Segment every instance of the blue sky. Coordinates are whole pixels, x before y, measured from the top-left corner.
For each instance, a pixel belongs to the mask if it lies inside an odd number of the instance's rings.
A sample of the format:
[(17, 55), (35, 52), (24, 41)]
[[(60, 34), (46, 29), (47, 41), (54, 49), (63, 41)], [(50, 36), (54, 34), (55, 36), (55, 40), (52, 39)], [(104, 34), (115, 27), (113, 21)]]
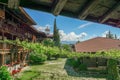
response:
[(66, 41), (76, 41), (80, 40), (81, 41), (96, 37), (105, 37), (105, 35), (109, 30), (114, 34), (116, 34), (119, 38), (120, 36), (120, 28), (116, 28), (111, 26), (100, 24), (92, 22), (90, 22), (86, 21), (73, 18), (71, 18), (63, 16), (58, 16), (56, 17), (52, 14), (44, 12), (28, 9), (24, 8), (27, 13), (34, 19), (37, 24), (38, 25), (33, 26), (42, 31), (44, 30), (46, 26), (49, 26), (52, 34), (53, 32), (54, 19), (56, 18), (57, 24), (58, 29), (60, 30), (61, 40)]

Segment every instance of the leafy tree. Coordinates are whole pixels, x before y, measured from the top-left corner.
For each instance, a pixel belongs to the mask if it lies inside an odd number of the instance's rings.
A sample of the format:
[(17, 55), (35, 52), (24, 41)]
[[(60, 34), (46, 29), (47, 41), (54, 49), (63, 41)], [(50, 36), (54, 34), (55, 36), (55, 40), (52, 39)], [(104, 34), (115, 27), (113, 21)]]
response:
[(13, 80), (12, 77), (11, 77), (9, 72), (8, 71), (6, 66), (1, 66), (0, 71), (0, 80)]
[(32, 52), (30, 55), (30, 63), (34, 64), (38, 64), (43, 63), (47, 60), (47, 56), (45, 54), (35, 53)]
[(55, 18), (54, 23), (54, 29), (53, 40), (55, 44), (55, 46), (56, 46), (60, 47), (60, 39), (59, 30), (57, 29), (56, 20)]
[(50, 39), (46, 39), (42, 41), (42, 43), (44, 46), (48, 46), (53, 47), (54, 45), (54, 44), (53, 40)]
[(67, 51), (71, 51), (71, 46), (67, 44), (62, 44), (62, 49), (63, 49)]

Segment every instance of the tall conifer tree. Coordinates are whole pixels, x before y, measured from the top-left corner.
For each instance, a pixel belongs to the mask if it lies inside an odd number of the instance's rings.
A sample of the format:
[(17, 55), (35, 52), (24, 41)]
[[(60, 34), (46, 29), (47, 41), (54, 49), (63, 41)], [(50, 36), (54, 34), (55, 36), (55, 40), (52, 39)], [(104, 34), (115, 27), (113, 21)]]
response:
[(107, 35), (106, 33), (106, 38), (109, 38), (114, 39), (113, 34), (109, 31)]
[(54, 21), (54, 31), (53, 36), (53, 40), (55, 44), (55, 46), (61, 47), (60, 46), (60, 39), (59, 30), (57, 29), (56, 18)]

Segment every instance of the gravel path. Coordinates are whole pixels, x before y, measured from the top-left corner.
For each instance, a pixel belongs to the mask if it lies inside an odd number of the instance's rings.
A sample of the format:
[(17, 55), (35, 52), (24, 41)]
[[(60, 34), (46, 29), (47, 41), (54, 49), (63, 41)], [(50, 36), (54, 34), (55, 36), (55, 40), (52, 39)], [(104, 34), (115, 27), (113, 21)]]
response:
[[(83, 77), (83, 76), (87, 76), (87, 74), (81, 73), (82, 74), (75, 72), (73, 68), (67, 65), (66, 64), (66, 59), (59, 59), (57, 60), (47, 61), (45, 64), (41, 65), (34, 65), (27, 68), (27, 71), (29, 69), (31, 71), (37, 73), (38, 72), (37, 76), (36, 76), (31, 80), (107, 80), (104, 78), (95, 78), (91, 76), (87, 77)], [(23, 72), (22, 75), (27, 75), (28, 74)], [(26, 80), (24, 79), (19, 79), (22, 80)], [(21, 76), (23, 77), (25, 76)], [(28, 78), (27, 80), (29, 80)]]

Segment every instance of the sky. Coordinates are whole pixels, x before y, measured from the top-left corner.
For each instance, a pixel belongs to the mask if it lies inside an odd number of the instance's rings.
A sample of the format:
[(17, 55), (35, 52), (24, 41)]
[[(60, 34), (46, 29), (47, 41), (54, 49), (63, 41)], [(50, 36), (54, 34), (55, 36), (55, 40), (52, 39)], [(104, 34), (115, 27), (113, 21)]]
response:
[(45, 31), (43, 30), (48, 26), (50, 29), (51, 34), (53, 33), (54, 21), (54, 20), (56, 17), (57, 27), (59, 30), (60, 35), (61, 39), (61, 41), (82, 41), (97, 37), (105, 37), (105, 35), (109, 32), (107, 31), (111, 31), (112, 34), (116, 34), (118, 38), (119, 37), (120, 39), (120, 28), (117, 28), (112, 26), (101, 24), (96, 23), (87, 21), (74, 18), (67, 17), (63, 16), (57, 16), (57, 17), (52, 14), (45, 12), (33, 10), (25, 8), (24, 8), (26, 12), (30, 15), (37, 24), (38, 25), (33, 25), (35, 28), (41, 31)]

